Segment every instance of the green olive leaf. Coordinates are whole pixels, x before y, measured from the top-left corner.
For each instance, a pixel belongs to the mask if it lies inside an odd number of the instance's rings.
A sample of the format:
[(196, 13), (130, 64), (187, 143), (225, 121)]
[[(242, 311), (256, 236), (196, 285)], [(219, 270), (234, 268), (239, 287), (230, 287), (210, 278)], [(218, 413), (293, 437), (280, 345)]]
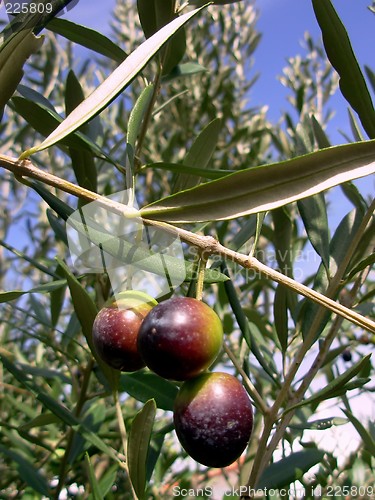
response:
[(159, 200), (141, 209), (141, 217), (160, 221), (184, 223), (224, 220), (273, 209), (321, 192), (344, 182), (375, 173), (375, 140), (331, 147), (288, 160), (277, 163), (250, 168), (235, 172), (219, 179), (211, 181)]

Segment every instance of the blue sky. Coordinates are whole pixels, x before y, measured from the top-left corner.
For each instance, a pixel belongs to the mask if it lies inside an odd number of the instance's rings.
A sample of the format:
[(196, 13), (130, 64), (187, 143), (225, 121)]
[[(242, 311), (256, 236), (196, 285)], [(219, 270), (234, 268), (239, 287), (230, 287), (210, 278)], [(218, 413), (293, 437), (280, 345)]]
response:
[[(305, 31), (309, 31), (315, 40), (320, 40), (320, 30), (314, 15), (311, 0), (255, 0), (255, 5), (259, 13), (257, 28), (262, 34), (262, 40), (255, 54), (255, 60), (254, 71), (260, 72), (260, 78), (253, 88), (251, 94), (251, 106), (270, 104), (268, 115), (271, 120), (276, 121), (280, 116), (281, 111), (290, 109), (286, 99), (286, 91), (276, 77), (282, 73), (287, 57), (292, 57), (303, 51), (301, 45)], [(362, 68), (366, 64), (375, 69), (372, 55), (375, 44), (375, 16), (367, 7), (371, 4), (371, 0), (333, 0), (334, 5), (346, 27), (358, 60)], [(65, 17), (108, 34), (114, 0), (108, 1), (80, 0), (77, 4)], [(332, 122), (330, 129), (331, 137), (333, 143), (347, 142), (337, 131), (338, 127), (349, 132), (346, 102), (338, 91), (332, 99), (331, 106), (336, 112), (336, 116)]]
[[(320, 40), (320, 30), (315, 18), (311, 0), (256, 0), (260, 15), (257, 29), (263, 34), (263, 39), (255, 55), (257, 67), (262, 74), (253, 92), (254, 100), (268, 99), (271, 103), (270, 116), (273, 120), (278, 118), (281, 109), (287, 109), (287, 104), (285, 100), (285, 92), (281, 84), (277, 81), (276, 76), (282, 72), (286, 58), (301, 53), (301, 42), (305, 31), (309, 31), (315, 40)], [(334, 5), (348, 32), (355, 53), (361, 67), (366, 64), (375, 70), (372, 47), (375, 47), (375, 15), (366, 7), (371, 3), (370, 0), (333, 0)], [(330, 129), (341, 128), (348, 130), (347, 119), (347, 104), (338, 91), (331, 102), (331, 106), (337, 113)], [(345, 142), (339, 134), (333, 133), (334, 142)]]

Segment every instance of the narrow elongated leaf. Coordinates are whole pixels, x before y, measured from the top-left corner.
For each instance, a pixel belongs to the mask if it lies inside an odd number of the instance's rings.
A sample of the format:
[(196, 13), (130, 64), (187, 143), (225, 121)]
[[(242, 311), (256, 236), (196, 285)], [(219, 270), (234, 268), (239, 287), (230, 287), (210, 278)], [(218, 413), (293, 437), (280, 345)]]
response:
[(288, 340), (288, 325), (287, 302), (287, 289), (281, 285), (278, 285), (276, 289), (274, 301), (274, 318), (275, 326), (278, 338), (280, 342), (283, 352), (285, 352), (287, 348)]
[(57, 279), (57, 275), (50, 269), (44, 265), (40, 263), (37, 259), (32, 258), (23, 252), (15, 248), (4, 241), (4, 240), (0, 239), (0, 246), (2, 246), (8, 250), (10, 252), (11, 252), (19, 258), (27, 262), (28, 262), (34, 267), (44, 273)]
[(174, 173), (183, 173), (190, 176), (202, 177), (208, 179), (219, 179), (234, 172), (228, 170), (208, 169), (200, 167), (188, 166), (183, 163), (176, 163), (159, 162), (147, 164), (142, 167), (142, 170), (148, 168), (165, 170), (170, 171)]
[(0, 120), (2, 115), (4, 106), (16, 89), (17, 85), (22, 78), (23, 74), (23, 67), (28, 57), (39, 50), (43, 42), (44, 37), (38, 37), (36, 36), (42, 29), (47, 22), (63, 9), (65, 5), (69, 4), (72, 0), (41, 0), (31, 5), (35, 7), (24, 11), (22, 4), (22, 12), (13, 18), (0, 35), (0, 86), (1, 90), (0, 99)]
[(351, 422), (363, 440), (365, 446), (371, 455), (375, 457), (375, 441), (370, 434), (358, 419), (350, 412), (344, 409), (342, 410)]
[[(144, 0), (137, 0), (137, 7), (141, 24), (145, 34), (146, 38), (150, 37), (160, 29), (176, 18), (175, 7), (175, 1), (173, 0)], [(165, 76), (181, 61), (186, 49), (186, 35), (182, 28), (171, 38), (166, 46), (159, 55), (163, 68), (162, 72)]]
[[(200, 133), (195, 140), (183, 161), (183, 164), (189, 167), (193, 167), (197, 164), (201, 168), (205, 169), (209, 162), (216, 148), (221, 128), (221, 120), (217, 118), (209, 123)], [(196, 185), (200, 182), (200, 178), (192, 177), (183, 173), (179, 175), (175, 184), (174, 191), (177, 192)]]
[(188, 77), (192, 75), (208, 71), (208, 69), (197, 63), (191, 62), (186, 63), (182, 63), (178, 65), (168, 74), (162, 77), (162, 82), (168, 82), (174, 79), (179, 78)]
[(329, 270), (329, 261), (330, 257), (329, 244), (329, 235), (328, 220), (325, 199), (323, 192), (316, 195), (299, 201), (298, 202), (298, 208), (300, 213), (310, 242), (320, 257), (326, 269)]
[(20, 432), (21, 431), (27, 431), (32, 429), (36, 427), (43, 426), (43, 427), (51, 424), (55, 424), (60, 421), (57, 416), (50, 412), (45, 412), (32, 419), (32, 420), (26, 423), (19, 427)]
[(99, 113), (117, 97), (128, 84), (136, 77), (149, 61), (171, 37), (175, 33), (186, 23), (202, 9), (196, 9), (176, 19), (167, 25), (148, 39), (142, 44), (131, 54), (127, 58), (124, 62), (71, 113), (39, 146), (36, 146), (24, 152), (20, 157), (23, 159), (38, 151), (45, 149), (60, 141), (70, 134)]
[(354, 139), (357, 142), (366, 140), (363, 134), (359, 123), (352, 109), (348, 108), (349, 121), (351, 129)]
[(150, 440), (154, 421), (156, 413), (156, 405), (154, 400), (149, 400), (133, 420), (129, 436), (128, 449), (128, 462), (130, 478), (132, 482), (135, 491), (139, 499), (143, 500), (145, 495), (146, 479), (147, 472), (146, 469), (146, 464)]
[(6, 292), (0, 292), (0, 303), (8, 302), (16, 299), (25, 294), (36, 293), (50, 293), (58, 289), (60, 289), (66, 285), (66, 279), (60, 279), (62, 280), (57, 280), (50, 283), (47, 283), (39, 286), (27, 291), (17, 290), (10, 291)]
[(373, 253), (367, 257), (360, 262), (355, 267), (350, 273), (348, 277), (348, 280), (352, 278), (358, 273), (367, 267), (373, 266), (375, 263), (375, 253)]
[[(231, 280), (229, 280), (224, 283), (224, 288), (230, 305), (242, 334), (250, 350), (264, 370), (278, 387), (279, 383), (277, 372), (275, 366), (267, 362), (254, 339), (249, 323)], [(223, 273), (229, 275), (229, 273), (225, 263), (222, 262), (221, 266)]]
[[(342, 243), (354, 238), (362, 219), (362, 214), (358, 211), (353, 210), (343, 218), (336, 230), (330, 242), (330, 271), (329, 275), (334, 276), (346, 255), (347, 249), (347, 244)], [(311, 326), (314, 322), (320, 306), (309, 301), (305, 301), (303, 308), (301, 308), (302, 320), (302, 332), (304, 339), (307, 336)], [(314, 290), (324, 293), (327, 289), (329, 284), (329, 279), (326, 270), (322, 264), (318, 268), (314, 282)], [(332, 314), (327, 310), (324, 315), (316, 333), (316, 338), (318, 338)]]
[(34, 490), (44, 496), (50, 497), (50, 492), (47, 480), (43, 477), (38, 469), (34, 467), (31, 461), (27, 460), (21, 453), (8, 449), (4, 446), (0, 445), (0, 452), (12, 460), (17, 464), (17, 468), (20, 476), (24, 482)]
[(68, 39), (69, 40), (94, 51), (99, 54), (107, 57), (121, 63), (128, 55), (116, 44), (102, 34), (92, 29), (82, 25), (80, 25), (66, 19), (56, 18), (49, 22), (46, 28)]
[(92, 341), (92, 328), (96, 315), (98, 311), (92, 299), (87, 292), (71, 272), (66, 264), (58, 258), (58, 261), (61, 271), (65, 276), (71, 292), (73, 304), (78, 318), (81, 324), (83, 332), (86, 338), (88, 344), (93, 353), (95, 352)]
[(53, 230), (56, 240), (57, 241), (61, 240), (60, 241), (64, 242), (67, 247), (68, 244), (67, 237), (65, 228), (62, 223), (60, 219), (54, 214), (52, 210), (48, 209), (46, 211), (47, 218), (51, 228)]
[[(215, 5), (222, 5), (234, 3), (238, 3), (243, 0), (212, 0), (211, 3)], [(188, 2), (192, 5), (203, 5), (208, 2), (204, 1), (206, 0), (191, 0)]]
[(61, 272), (65, 275), (70, 291), (74, 308), (81, 325), (83, 334), (92, 353), (112, 388), (116, 387), (117, 382), (119, 378), (119, 372), (111, 368), (105, 363), (101, 359), (97, 354), (93, 343), (92, 332), (93, 323), (98, 312), (95, 304), (87, 292), (76, 278), (70, 271), (67, 265), (62, 260), (57, 259), (61, 269)]
[(138, 98), (130, 114), (128, 123), (127, 136), (126, 140), (129, 145), (135, 150), (135, 145), (145, 113), (148, 107), (153, 94), (154, 89), (154, 85), (150, 84), (144, 88), (142, 92)]
[(0, 47), (0, 86), (1, 90), (0, 99), (0, 117), (3, 108), (15, 91), (19, 82), (23, 76), (23, 67), (27, 59), (33, 54), (39, 50), (43, 42), (43, 37), (36, 37), (31, 31), (24, 30), (14, 35), (8, 43)]
[[(106, 409), (100, 400), (92, 403), (89, 407), (85, 414), (80, 416), (83, 425), (89, 430), (95, 434), (98, 434), (106, 416)], [(71, 447), (68, 458), (68, 463), (72, 465), (76, 462), (91, 445), (90, 441), (86, 440), (81, 434), (76, 434), (73, 438)]]
[(74, 212), (74, 209), (72, 208), (63, 201), (53, 194), (47, 189), (45, 188), (43, 184), (37, 181), (31, 180), (29, 184), (46, 202), (63, 220), (67, 220), (70, 215)]
[(318, 449), (309, 449), (307, 450), (297, 452), (272, 464), (265, 470), (256, 486), (257, 488), (264, 489), (276, 489), (281, 488), (290, 484), (301, 478), (310, 468), (322, 461), (325, 452)]
[(316, 17), (322, 31), (324, 45), (329, 59), (333, 66), (340, 76), (340, 88), (344, 97), (358, 114), (365, 130), (370, 138), (375, 138), (375, 109), (364, 78), (352, 48), (347, 32), (330, 0), (312, 0), (312, 2)]
[[(312, 396), (297, 404), (290, 407), (285, 410), (285, 414), (295, 408), (308, 404), (320, 402), (324, 400), (332, 398), (342, 394), (351, 389), (356, 388), (359, 384), (351, 384), (355, 376), (370, 363), (371, 354), (364, 357), (342, 374), (333, 380), (324, 388), (318, 391)], [(363, 385), (363, 380), (361, 380), (359, 385)]]
[(301, 429), (306, 430), (304, 429), (319, 430), (325, 430), (332, 427), (332, 426), (336, 426), (343, 425), (349, 422), (349, 420), (344, 418), (336, 417), (328, 418), (312, 421), (306, 422), (299, 424), (293, 424), (289, 425), (290, 428), (295, 429)]
[[(94, 158), (92, 151), (81, 148), (70, 147), (69, 152), (72, 162), (72, 166), (79, 185), (92, 191), (97, 192), (97, 173)], [(68, 74), (66, 82), (65, 95), (65, 100), (66, 114), (68, 114), (80, 104), (84, 99), (84, 93), (79, 81), (72, 69)], [(85, 134), (90, 135), (89, 124), (82, 126), (80, 131)]]
[(103, 500), (104, 498), (101, 492), (100, 487), (97, 480), (94, 469), (91, 463), (90, 458), (87, 452), (85, 454), (85, 464), (87, 468), (88, 472), (89, 481), (93, 500)]
[(372, 88), (372, 90), (375, 94), (375, 74), (373, 70), (371, 70), (371, 68), (366, 65), (364, 66), (366, 74), (368, 78)]
[(346, 181), (365, 176), (375, 172), (375, 140), (332, 147), (278, 163), (245, 169), (227, 176), (167, 197), (145, 207), (141, 211), (142, 217), (160, 221), (177, 222), (192, 222), (229, 219), (276, 208), (297, 200), (316, 194)]
[(327, 148), (331, 146), (331, 144), (325, 132), (320, 124), (313, 114), (311, 117), (311, 123), (313, 132), (318, 145), (318, 148), (321, 149)]
[[(12, 100), (17, 112), (37, 131), (42, 135), (46, 136), (60, 124), (64, 119), (55, 111), (43, 104), (31, 101), (15, 95)], [(108, 161), (113, 164), (115, 164), (108, 155), (87, 136), (80, 131), (78, 131), (74, 134), (63, 138), (61, 145), (75, 148), (80, 151), (81, 149), (91, 151), (97, 156)]]
[[(118, 472), (118, 464), (114, 464), (113, 466), (108, 469), (106, 469), (106, 471), (101, 478), (100, 477), (99, 484), (100, 492), (104, 498), (105, 498), (108, 493), (115, 483), (117, 474)], [(94, 500), (94, 496), (90, 493), (89, 497), (88, 495), (88, 500)]]
[(139, 401), (146, 402), (151, 399), (155, 400), (157, 407), (166, 410), (173, 410), (174, 401), (178, 391), (178, 387), (174, 384), (150, 372), (143, 372), (142, 371), (129, 374), (121, 374), (119, 390), (126, 392)]

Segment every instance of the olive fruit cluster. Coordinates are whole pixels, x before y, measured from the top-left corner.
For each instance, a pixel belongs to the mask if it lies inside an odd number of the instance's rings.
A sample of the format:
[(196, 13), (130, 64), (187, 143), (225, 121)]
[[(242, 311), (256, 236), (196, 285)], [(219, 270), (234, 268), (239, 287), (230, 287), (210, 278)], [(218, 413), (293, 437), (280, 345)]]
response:
[(198, 462), (211, 467), (223, 467), (229, 465), (240, 456), (249, 441), (253, 424), (253, 413), (249, 397), (240, 382), (234, 377), (226, 373), (211, 373), (206, 371), (213, 363), (221, 350), (223, 339), (223, 329), (220, 319), (210, 307), (197, 299), (186, 297), (176, 297), (157, 304), (155, 300), (143, 293), (130, 291), (121, 293), (117, 301), (109, 301), (98, 314), (93, 325), (93, 342), (98, 355), (113, 368), (124, 371), (134, 371), (146, 366), (155, 373), (164, 378), (183, 382), (174, 403), (174, 423), (177, 437), (188, 454)]

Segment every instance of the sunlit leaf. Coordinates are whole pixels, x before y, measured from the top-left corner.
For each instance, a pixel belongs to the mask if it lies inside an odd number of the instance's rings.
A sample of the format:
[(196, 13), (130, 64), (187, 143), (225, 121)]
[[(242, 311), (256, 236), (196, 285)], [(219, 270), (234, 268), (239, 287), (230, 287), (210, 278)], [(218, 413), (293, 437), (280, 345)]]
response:
[(246, 169), (167, 197), (144, 207), (141, 211), (142, 217), (166, 222), (192, 222), (212, 220), (224, 220), (273, 209), (323, 191), (343, 182), (375, 173), (375, 140), (357, 143), (341, 145), (315, 152), (278, 163)]
[(129, 117), (128, 125), (126, 142), (135, 150), (136, 141), (142, 124), (143, 119), (151, 100), (154, 90), (154, 85), (150, 84), (144, 88), (133, 107)]
[(26, 158), (36, 152), (47, 148), (62, 140), (67, 136), (78, 129), (82, 125), (87, 122), (99, 113), (117, 97), (122, 91), (141, 71), (148, 62), (169, 39), (180, 28), (202, 9), (197, 9), (181, 16), (164, 27), (148, 39), (133, 52), (132, 52), (122, 64), (112, 72), (110, 76), (85, 99), (41, 144), (26, 151), (21, 155), (22, 159)]
[(43, 43), (43, 37), (37, 37), (30, 31), (25, 29), (16, 34), (5, 44), (0, 47), (0, 86), (1, 90), (0, 99), (0, 118), (4, 107), (15, 91), (23, 76), (23, 66), (28, 58), (39, 50)]

